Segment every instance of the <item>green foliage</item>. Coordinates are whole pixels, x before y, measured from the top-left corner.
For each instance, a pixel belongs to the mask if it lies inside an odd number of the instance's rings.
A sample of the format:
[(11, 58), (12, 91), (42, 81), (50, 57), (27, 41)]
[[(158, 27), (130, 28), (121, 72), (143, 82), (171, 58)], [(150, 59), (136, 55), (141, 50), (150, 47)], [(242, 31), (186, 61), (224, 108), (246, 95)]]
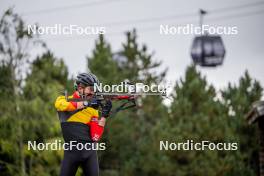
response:
[(111, 84), (120, 82), (120, 73), (116, 62), (112, 60), (113, 55), (110, 46), (105, 40), (103, 36), (104, 35), (100, 35), (98, 40), (96, 41), (92, 56), (87, 58), (87, 62), (89, 67), (88, 71), (90, 71), (95, 74), (102, 83), (107, 84)]
[(20, 105), (22, 101), (21, 94), (21, 84), (22, 80), (21, 69), (24, 62), (25, 64), (27, 53), (25, 43), (31, 43), (32, 36), (26, 33), (26, 27), (22, 19), (17, 14), (13, 13), (12, 9), (8, 9), (0, 19), (0, 39), (1, 37), (0, 46), (0, 74), (1, 72), (0, 79), (2, 84), (0, 85), (1, 93), (1, 99), (6, 101), (2, 101), (0, 105), (1, 114), (0, 133), (1, 131), (0, 145), (0, 160), (2, 171), (0, 172), (6, 175), (15, 175), (18, 173), (25, 174), (24, 166), (25, 162), (24, 163), (23, 144), (23, 136), (21, 128), (20, 109)]
[[(26, 80), (26, 85), (24, 88), (24, 94), (27, 99), (34, 99), (38, 97), (45, 101), (51, 103), (54, 99), (54, 94), (56, 95), (58, 93), (58, 89), (57, 89), (59, 85), (67, 85), (68, 79), (68, 72), (67, 68), (64, 63), (63, 60), (56, 59), (53, 55), (53, 54), (48, 51), (49, 52), (45, 53), (41, 56), (36, 58), (33, 62), (31, 66), (31, 73), (28, 74)], [(63, 87), (61, 87), (61, 90), (63, 90)]]
[[(245, 124), (244, 116), (247, 110), (241, 113), (241, 115), (232, 116), (228, 113), (230, 106), (225, 105), (227, 94), (231, 97), (236, 97), (239, 91), (241, 99), (247, 99), (247, 104), (242, 107), (250, 107), (251, 103), (261, 98), (261, 92), (262, 90), (257, 82), (253, 84), (243, 84), (251, 80), (248, 74), (241, 78), (238, 89), (232, 88), (233, 92), (229, 95), (230, 88), (222, 92), (223, 97), (219, 99), (215, 89), (207, 83), (206, 79), (201, 77), (200, 73), (196, 71), (195, 66), (189, 66), (186, 71), (185, 79), (176, 83), (174, 94), (174, 100), (171, 106), (171, 115), (169, 119), (165, 119), (157, 126), (153, 130), (157, 141), (162, 140), (166, 140), (170, 142), (184, 142), (187, 140), (192, 140), (195, 142), (200, 142), (204, 140), (216, 143), (219, 142), (237, 142), (239, 146), (237, 151), (174, 151), (164, 152), (162, 157), (169, 163), (166, 170), (156, 171), (162, 175), (168, 175), (175, 172), (175, 175), (255, 175), (257, 172), (256, 168), (258, 159), (256, 155), (257, 148), (257, 138), (256, 129)], [(244, 124), (244, 133), (240, 130), (242, 124)], [(250, 162), (247, 160), (251, 160), (251, 166), (249, 167)], [(153, 169), (157, 167), (154, 164)], [(247, 89), (247, 93), (243, 91)], [(239, 105), (238, 102), (234, 104)], [(237, 126), (235, 124), (241, 124)]]
[(42, 56), (36, 58), (30, 66), (30, 70), (26, 76), (26, 79), (23, 79), (22, 70), (26, 63), (28, 54), (25, 48), (34, 43), (34, 36), (28, 33), (25, 25), (22, 19), (10, 9), (5, 12), (1, 19), (0, 24), (0, 34), (2, 39), (0, 43), (0, 95), (1, 100), (0, 107), (1, 112), (0, 121), (0, 132), (1, 136), (0, 141), (0, 173), (4, 175), (57, 175), (59, 168), (58, 164), (60, 161), (62, 154), (48, 151), (44, 152), (35, 152), (27, 149), (27, 141), (35, 141), (40, 142), (47, 141), (51, 138), (59, 135), (59, 125), (53, 105), (54, 99), (58, 95), (58, 91), (63, 89), (63, 86), (69, 84), (67, 68), (62, 60), (55, 59), (51, 52), (44, 53)]
[(0, 82), (0, 87), (1, 85), (0, 93), (1, 97), (10, 98), (14, 97), (14, 92), (12, 91), (13, 89), (12, 90), (13, 85), (12, 85), (13, 83), (11, 78), (12, 76), (12, 72), (11, 68), (7, 65), (2, 63), (0, 67), (0, 72), (1, 70), (0, 75), (1, 75)]
[(242, 159), (246, 165), (253, 169), (255, 173), (258, 173), (258, 148), (259, 150), (258, 141), (258, 135), (259, 137), (258, 129), (254, 126), (249, 126), (245, 120), (245, 116), (250, 109), (252, 103), (259, 100), (262, 96), (263, 89), (258, 81), (252, 79), (247, 70), (242, 78), (241, 76), (238, 86), (229, 84), (228, 86), (222, 93), (224, 100), (224, 104), (226, 108), (229, 113), (230, 118), (232, 118), (234, 122), (230, 124), (230, 128), (234, 129), (239, 141), (241, 154)]
[[(6, 163), (5, 166), (9, 169), (8, 173), (14, 176), (16, 172), (21, 171), (20, 166), (21, 158), (24, 162), (25, 172), (24, 174), (30, 174), (35, 175), (41, 173), (44, 175), (57, 175), (59, 170), (59, 165), (62, 155), (58, 153), (50, 151), (41, 152), (29, 151), (26, 148), (22, 150), (20, 143), (23, 142), (25, 147), (27, 147), (27, 141), (47, 142), (49, 139), (60, 135), (60, 129), (58, 120), (56, 117), (56, 112), (53, 105), (54, 100), (59, 95), (59, 90), (63, 90), (63, 85), (67, 85), (68, 71), (62, 60), (57, 59), (49, 52), (45, 53), (34, 61), (31, 66), (30, 72), (25, 80), (25, 84), (22, 88), (23, 93), (16, 98), (16, 104), (14, 104), (14, 99), (10, 99), (10, 100), (0, 104), (1, 106), (14, 108), (19, 107), (19, 111), (14, 113), (11, 109), (5, 112), (1, 118), (1, 126), (0, 131), (2, 135), (1, 142), (2, 146), (1, 155), (1, 160)], [(7, 167), (11, 162), (17, 167)], [(22, 154), (19, 153), (23, 153), (23, 158), (16, 157)], [(6, 91), (11, 88), (5, 87)], [(10, 94), (5, 94), (4, 98)], [(18, 132), (17, 129), (21, 129)]]

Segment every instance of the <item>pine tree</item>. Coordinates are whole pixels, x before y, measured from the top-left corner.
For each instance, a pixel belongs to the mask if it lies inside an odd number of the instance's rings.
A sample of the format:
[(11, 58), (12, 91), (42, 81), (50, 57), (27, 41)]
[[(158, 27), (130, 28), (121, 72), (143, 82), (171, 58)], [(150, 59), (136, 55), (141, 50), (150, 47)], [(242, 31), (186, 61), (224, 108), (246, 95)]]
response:
[[(25, 102), (21, 108), (21, 113), (26, 117), (23, 122), (24, 131), (27, 135), (24, 140), (27, 141), (32, 141), (43, 142), (43, 143), (55, 141), (56, 139), (63, 141), (61, 135), (60, 125), (54, 106), (54, 102), (57, 96), (61, 94), (64, 87), (71, 84), (71, 80), (68, 80), (68, 69), (62, 59), (58, 59), (49, 51), (36, 58), (31, 64), (30, 71), (27, 75), (23, 89)], [(31, 151), (26, 153), (27, 163), (31, 163), (30, 164), (28, 169), (32, 175), (39, 174), (39, 170), (43, 170), (43, 175), (57, 175), (59, 170), (60, 161), (62, 157), (62, 151)]]
[(120, 78), (120, 73), (116, 63), (113, 59), (113, 53), (112, 53), (110, 45), (106, 42), (103, 35), (99, 35), (99, 39), (97, 40), (95, 44), (95, 48), (91, 57), (87, 57), (88, 69), (88, 71), (90, 71), (95, 74), (102, 83), (107, 84), (117, 84), (121, 81)]
[[(190, 140), (194, 142), (209, 141), (214, 143), (223, 142), (234, 142), (235, 138), (231, 128), (227, 127), (228, 118), (222, 105), (219, 100), (216, 99), (216, 91), (213, 86), (209, 85), (206, 80), (196, 71), (195, 66), (189, 66), (186, 71), (185, 78), (176, 83), (173, 101), (171, 107), (171, 114), (170, 119), (166, 119), (157, 126), (153, 133), (157, 135), (157, 139), (164, 141), (174, 142), (178, 143)], [(173, 173), (176, 175), (221, 175), (235, 168), (234, 162), (237, 160), (236, 153), (230, 158), (228, 151), (212, 151), (208, 150), (202, 151), (185, 151), (181, 150), (171, 151), (164, 151), (160, 156), (167, 164), (162, 170), (158, 171), (161, 175)], [(240, 164), (238, 160), (236, 164)]]
[(258, 131), (256, 126), (249, 126), (246, 122), (245, 117), (251, 106), (253, 102), (260, 100), (262, 96), (263, 89), (258, 81), (252, 79), (247, 70), (242, 78), (241, 76), (238, 86), (229, 84), (227, 88), (222, 91), (223, 98), (223, 102), (228, 112), (229, 118), (233, 119), (231, 125), (230, 123), (230, 128), (233, 128), (236, 135), (238, 139), (240, 146), (241, 158), (244, 162), (244, 167), (248, 169), (248, 172), (245, 172), (244, 175), (258, 175), (258, 147), (259, 149), (258, 140)]

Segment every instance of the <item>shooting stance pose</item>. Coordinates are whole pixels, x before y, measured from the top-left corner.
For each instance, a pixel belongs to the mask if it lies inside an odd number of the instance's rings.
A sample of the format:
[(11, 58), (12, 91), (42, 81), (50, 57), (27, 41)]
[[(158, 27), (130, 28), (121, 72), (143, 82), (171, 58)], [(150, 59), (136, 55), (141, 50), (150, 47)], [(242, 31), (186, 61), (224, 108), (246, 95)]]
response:
[[(58, 113), (61, 124), (62, 133), (65, 143), (69, 144), (73, 141), (80, 143), (84, 145), (88, 143), (93, 143), (99, 140), (103, 132), (107, 117), (108, 117), (112, 107), (112, 103), (108, 99), (104, 105), (100, 105), (101, 109), (101, 118), (99, 118), (99, 113), (98, 111), (99, 105), (96, 99), (93, 98), (95, 93), (94, 94), (93, 88), (94, 84), (99, 84), (97, 77), (91, 73), (82, 73), (78, 75), (74, 85), (76, 91), (68, 98), (76, 99), (80, 99), (81, 101), (67, 101), (68, 97), (62, 96), (58, 97), (55, 102), (55, 107)], [(80, 150), (74, 147), (68, 150), (64, 150), (64, 157), (61, 165), (60, 176), (74, 176), (79, 166), (81, 166), (83, 170), (85, 176), (99, 176), (99, 168), (98, 163), (97, 154), (96, 150), (87, 150), (87, 147)], [(84, 98), (90, 101), (83, 101)]]

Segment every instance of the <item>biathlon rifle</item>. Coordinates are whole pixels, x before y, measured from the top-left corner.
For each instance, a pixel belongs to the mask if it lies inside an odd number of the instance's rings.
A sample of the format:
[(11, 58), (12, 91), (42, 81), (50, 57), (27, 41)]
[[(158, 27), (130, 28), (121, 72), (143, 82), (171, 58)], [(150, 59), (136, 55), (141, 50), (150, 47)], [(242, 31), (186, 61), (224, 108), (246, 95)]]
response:
[[(95, 92), (93, 96), (94, 97), (87, 97), (73, 98), (69, 98), (68, 95), (67, 91), (64, 92), (66, 100), (69, 102), (87, 102), (87, 106), (91, 106), (96, 105), (100, 108), (104, 105), (107, 100), (116, 101), (121, 101), (122, 103), (116, 108), (111, 112), (111, 116), (115, 115), (117, 112), (128, 109), (137, 107), (136, 100), (138, 97), (143, 95), (145, 94), (139, 93), (113, 93)], [(162, 97), (166, 97), (166, 93), (159, 94), (155, 93), (151, 94), (149, 93), (145, 95), (161, 95)]]
[[(102, 107), (107, 100), (116, 101), (122, 101), (123, 103), (116, 108), (117, 109), (112, 110), (111, 115), (113, 115), (120, 111), (136, 107), (137, 105), (135, 100), (138, 95), (134, 94), (126, 93), (107, 93), (97, 92), (91, 97), (69, 98), (68, 95), (67, 91), (64, 92), (66, 100), (69, 102), (87, 102), (87, 106), (92, 106), (96, 104), (100, 108)], [(95, 100), (97, 101), (94, 101)]]

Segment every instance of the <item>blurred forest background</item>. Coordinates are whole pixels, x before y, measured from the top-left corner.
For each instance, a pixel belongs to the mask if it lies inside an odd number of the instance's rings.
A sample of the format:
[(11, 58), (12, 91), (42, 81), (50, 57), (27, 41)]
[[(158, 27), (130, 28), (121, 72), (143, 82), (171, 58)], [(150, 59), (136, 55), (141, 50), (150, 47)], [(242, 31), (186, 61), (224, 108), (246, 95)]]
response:
[[(259, 82), (250, 77), (246, 70), (237, 84), (229, 84), (222, 90), (216, 90), (196, 69), (194, 65), (190, 65), (186, 70), (185, 76), (177, 81), (172, 93), (172, 104), (168, 107), (163, 104), (161, 97), (149, 96), (141, 99), (141, 108), (122, 112), (114, 118), (109, 120), (103, 140), (107, 145), (107, 151), (99, 151), (100, 175), (105, 176), (132, 176), (136, 175), (143, 176), (155, 175), (159, 176), (185, 176), (190, 175), (195, 176), (206, 175), (210, 176), (223, 175), (229, 176), (238, 175), (250, 176), (258, 174), (258, 132), (256, 126), (248, 126), (244, 118), (252, 103), (260, 99), (262, 95), (262, 88)], [(69, 75), (67, 66), (61, 58), (57, 58), (38, 37), (27, 33), (27, 26), (18, 14), (9, 9), (2, 15), (0, 23), (0, 156), (0, 176), (54, 176), (58, 175), (63, 151), (35, 151), (27, 149), (27, 141), (49, 142), (62, 138), (59, 121), (53, 104), (60, 91), (66, 89), (73, 91), (73, 78)], [(153, 56), (146, 46), (137, 42), (137, 35), (135, 30), (125, 33), (126, 41), (120, 44), (120, 51), (111, 51), (111, 46), (103, 36), (98, 37), (93, 51), (86, 61), (87, 69), (96, 74), (103, 83), (117, 84), (125, 79), (147, 83), (160, 83), (165, 81), (166, 70), (160, 73), (156, 71), (162, 63), (154, 60)], [(237, 142), (239, 146), (237, 151), (159, 151), (159, 141), (182, 142), (191, 139), (198, 142), (205, 140), (213, 142)], [(39, 47), (44, 48), (45, 52), (37, 57), (33, 61), (29, 62), (30, 52)], [(77, 175), (81, 175), (81, 169)]]

